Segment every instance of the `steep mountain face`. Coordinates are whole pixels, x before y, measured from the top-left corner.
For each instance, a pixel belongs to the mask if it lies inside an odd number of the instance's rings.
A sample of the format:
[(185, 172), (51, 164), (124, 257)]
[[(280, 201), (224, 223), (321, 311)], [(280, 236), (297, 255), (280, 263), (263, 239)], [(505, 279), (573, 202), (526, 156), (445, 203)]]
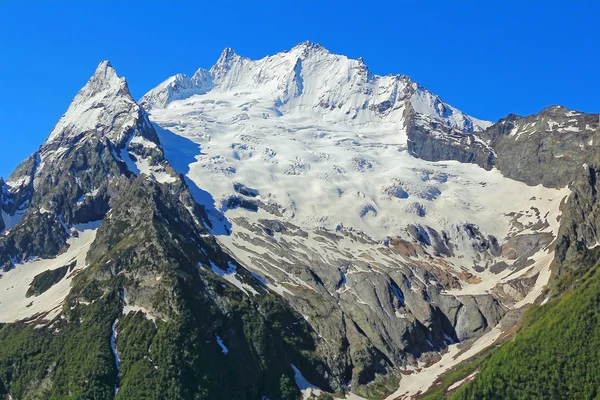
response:
[(351, 60), (308, 42), (261, 60), (249, 60), (227, 48), (211, 69), (169, 78), (136, 102), (109, 62), (102, 62), (38, 151), (21, 164), (6, 181), (0, 180), (0, 389), (14, 398), (97, 398), (298, 399), (300, 392), (347, 391), (369, 398), (415, 394), (437, 375), (428, 368), (446, 368), (514, 326), (524, 306), (538, 300), (551, 277), (594, 262), (597, 243), (595, 216), (597, 184), (594, 142), (598, 133), (598, 117), (553, 107), (527, 119), (511, 115), (495, 124), (465, 115), (405, 76), (374, 76), (362, 60)]
[(598, 170), (585, 164), (581, 176), (574, 184), (572, 198), (566, 208), (557, 243), (556, 272), (557, 276), (570, 272), (581, 274), (595, 264), (600, 257), (598, 252), (600, 245), (597, 235), (600, 227), (598, 204)]

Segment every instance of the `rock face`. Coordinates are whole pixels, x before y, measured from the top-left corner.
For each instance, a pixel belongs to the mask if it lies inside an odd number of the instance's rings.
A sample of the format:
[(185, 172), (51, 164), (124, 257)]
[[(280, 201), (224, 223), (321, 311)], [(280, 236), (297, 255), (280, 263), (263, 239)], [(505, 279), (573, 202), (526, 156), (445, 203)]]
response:
[(580, 168), (587, 163), (592, 163), (597, 157), (596, 145), (600, 139), (600, 114), (587, 114), (567, 109), (558, 105), (543, 109), (539, 114), (523, 118), (511, 115), (489, 128), (482, 136), (488, 139), (496, 154), (497, 160), (495, 164), (505, 176), (533, 185), (542, 184), (548, 187), (564, 187), (580, 176)]
[(450, 127), (418, 114), (414, 114), (411, 119), (407, 128), (408, 146), (408, 151), (412, 154), (427, 161), (454, 160), (465, 163), (473, 163), (478, 165), (489, 171), (494, 165), (495, 159), (495, 154), (492, 148), (482, 139), (480, 135), (472, 132), (468, 132)]
[(598, 239), (598, 229), (600, 228), (598, 194), (598, 185), (599, 171), (594, 167), (586, 165), (581, 170), (580, 177), (572, 186), (573, 191), (565, 208), (561, 222), (561, 226), (556, 246), (555, 273), (559, 276), (566, 273), (573, 272), (581, 274), (595, 264), (600, 257), (600, 243)]
[[(427, 125), (417, 119), (409, 130), (409, 148), (414, 155), (431, 161), (450, 160), (475, 163), (486, 169), (496, 167), (506, 176), (533, 185), (541, 184), (547, 187), (564, 187), (579, 177), (580, 168), (585, 164), (593, 163), (597, 158), (597, 144), (600, 139), (600, 115), (582, 113), (559, 106), (555, 106), (544, 109), (537, 114), (526, 117), (520, 117), (512, 114), (494, 124), (483, 132), (468, 134), (457, 132), (453, 135), (447, 128)], [(444, 128), (447, 133), (442, 135)]]
[(109, 62), (102, 62), (86, 85), (77, 95), (46, 141), (37, 152), (19, 166), (4, 185), (4, 212), (16, 222), (9, 233), (0, 238), (0, 261), (5, 262), (11, 259), (21, 261), (31, 257), (49, 258), (63, 250), (72, 226), (102, 219), (111, 206), (111, 200), (124, 188), (118, 184), (135, 175), (138, 165), (150, 174), (161, 174), (162, 179), (175, 179), (176, 173), (167, 166), (161, 151), (158, 147), (158, 139), (146, 116), (130, 95), (125, 81), (118, 77)]

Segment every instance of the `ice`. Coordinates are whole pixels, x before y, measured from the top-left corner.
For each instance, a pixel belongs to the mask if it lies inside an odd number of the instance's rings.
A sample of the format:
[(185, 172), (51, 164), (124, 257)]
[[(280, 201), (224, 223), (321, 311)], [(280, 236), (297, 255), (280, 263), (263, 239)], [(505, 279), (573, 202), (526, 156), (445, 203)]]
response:
[(117, 380), (114, 386), (114, 394), (118, 393), (119, 389), (119, 384), (118, 386), (120, 374), (120, 360), (117, 349), (116, 341), (118, 333), (116, 327), (119, 320), (116, 318), (112, 325), (111, 331), (110, 346), (115, 360), (115, 364), (117, 372)]
[[(314, 290), (311, 286), (276, 264), (297, 259), (307, 263), (317, 259), (323, 265), (336, 266), (341, 254), (371, 264), (371, 272), (406, 264), (406, 259), (385, 250), (392, 237), (415, 241), (407, 232), (408, 225), (426, 227), (448, 234), (454, 256), (416, 256), (409, 262), (445, 266), (450, 273), (470, 272), (478, 278), (447, 294), (485, 294), (503, 280), (539, 274), (534, 290), (518, 305), (530, 303), (538, 297), (549, 276), (549, 266), (553, 256), (552, 249), (541, 249), (532, 256), (533, 266), (510, 276), (510, 268), (498, 274), (473, 267), (482, 260), (472, 241), (460, 228), (468, 223), (477, 227), (483, 235), (495, 236), (501, 245), (514, 235), (545, 232), (557, 236), (561, 202), (571, 193), (568, 188), (553, 189), (529, 185), (506, 178), (496, 169), (487, 171), (475, 165), (452, 161), (430, 162), (413, 157), (407, 150), (407, 114), (413, 110), (431, 120), (473, 135), (473, 140), (486, 144), (476, 133), (492, 125), (462, 113), (404, 76), (378, 76), (371, 73), (363, 62), (330, 53), (318, 45), (303, 43), (286, 52), (255, 60), (242, 57), (227, 48), (211, 70), (202, 90), (172, 94), (169, 84), (160, 86), (142, 100), (150, 103), (150, 118), (155, 124), (167, 157), (177, 172), (183, 174), (195, 193), (194, 197), (222, 221), (231, 221), (231, 229), (212, 230), (218, 239), (245, 267), (265, 278), (267, 288), (286, 297), (293, 296), (295, 288)], [(277, 253), (260, 244), (260, 235), (235, 221), (242, 220), (260, 227), (260, 219), (272, 219), (297, 225), (307, 235), (288, 240), (288, 247)], [(403, 379), (398, 393), (412, 395), (426, 388), (440, 373), (464, 359), (454, 344), (439, 362)], [(234, 184), (242, 184), (257, 191), (247, 200), (270, 207), (271, 212), (257, 206), (253, 211), (222, 206), (232, 196), (241, 196), (235, 191)], [(363, 235), (370, 241), (362, 243), (345, 236), (333, 243), (326, 244), (313, 233), (322, 229), (332, 233), (339, 229)], [(469, 357), (493, 342), (501, 333), (495, 328), (476, 342), (466, 353)], [(212, 263), (212, 270), (244, 291), (253, 292), (237, 279), (234, 267), (224, 271)], [(341, 285), (337, 293), (355, 296), (357, 304), (368, 304), (366, 296), (360, 297), (347, 285)], [(416, 270), (413, 291), (422, 279), (423, 287), (433, 283)], [(510, 133), (516, 136), (532, 132), (533, 126), (526, 125)], [(406, 317), (402, 312), (385, 310), (391, 319)], [(352, 264), (346, 274), (366, 273)], [(302, 380), (303, 387), (318, 390)]]
[(216, 340), (218, 345), (220, 346), (223, 353), (223, 354), (227, 355), (229, 351), (228, 349), (225, 345), (223, 341), (219, 335), (216, 335)]

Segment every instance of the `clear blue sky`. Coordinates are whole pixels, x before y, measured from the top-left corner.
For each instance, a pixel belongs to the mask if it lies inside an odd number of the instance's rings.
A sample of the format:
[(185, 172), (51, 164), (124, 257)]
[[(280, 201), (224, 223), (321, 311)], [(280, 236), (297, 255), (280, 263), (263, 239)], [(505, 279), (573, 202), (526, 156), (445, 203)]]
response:
[(377, 74), (400, 73), (408, 75), (454, 106), (478, 118), (496, 120), (511, 112), (527, 115), (555, 103), (586, 112), (600, 112), (600, 1), (385, 1), (218, 1), (123, 1), (0, 1), (0, 147), (0, 175), (6, 177), (20, 161), (37, 149), (101, 60), (109, 58), (119, 74), (127, 78), (134, 97), (138, 98), (165, 78), (179, 72), (191, 73), (199, 67), (211, 67), (224, 47), (231, 47), (240, 55), (257, 58), (293, 47), (297, 43), (307, 40), (320, 43), (331, 51), (355, 58), (362, 56), (371, 70)]

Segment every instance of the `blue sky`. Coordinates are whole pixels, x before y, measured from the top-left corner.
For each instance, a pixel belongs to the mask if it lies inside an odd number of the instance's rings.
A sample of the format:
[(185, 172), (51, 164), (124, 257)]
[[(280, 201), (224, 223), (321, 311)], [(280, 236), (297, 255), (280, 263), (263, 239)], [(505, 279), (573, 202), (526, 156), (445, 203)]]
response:
[(158, 1), (62, 0), (42, 2), (0, 1), (0, 142), (3, 149), (0, 159), (0, 176), (7, 176), (19, 162), (37, 149), (101, 60), (109, 58), (119, 74), (126, 77), (134, 97), (138, 98), (167, 77), (179, 72), (191, 73), (199, 67), (211, 67), (224, 47), (231, 47), (239, 54), (256, 59), (284, 50), (306, 40), (319, 43), (331, 51), (355, 58), (362, 56), (371, 70), (378, 74), (399, 73), (406, 74), (458, 108), (478, 118), (496, 120), (511, 112), (524, 115), (534, 113), (549, 105), (557, 104), (587, 112), (600, 112), (600, 80), (598, 76), (600, 61), (600, 1), (396, 1), (382, 2), (348, 1)]

